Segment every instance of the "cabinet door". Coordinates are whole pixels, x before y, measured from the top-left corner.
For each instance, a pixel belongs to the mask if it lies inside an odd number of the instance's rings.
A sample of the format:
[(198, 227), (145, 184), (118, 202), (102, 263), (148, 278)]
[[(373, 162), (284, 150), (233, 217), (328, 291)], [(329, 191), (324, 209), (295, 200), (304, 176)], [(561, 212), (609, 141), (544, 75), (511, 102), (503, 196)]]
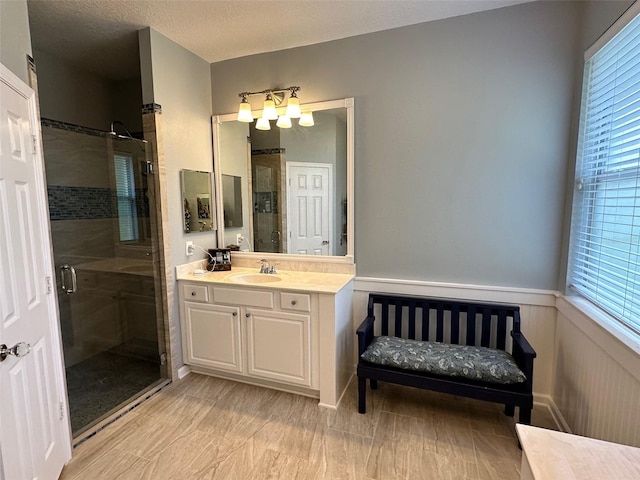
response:
[(310, 353), (311, 348), (310, 329), (310, 315), (296, 314), (250, 309), (246, 309), (247, 327), (247, 343), (248, 373), (253, 376), (307, 386), (311, 386), (311, 376)]
[(185, 302), (186, 344), (187, 350), (186, 355), (187, 363), (191, 364), (211, 367), (234, 372), (243, 372), (241, 342), (241, 329), (239, 308), (205, 304)]

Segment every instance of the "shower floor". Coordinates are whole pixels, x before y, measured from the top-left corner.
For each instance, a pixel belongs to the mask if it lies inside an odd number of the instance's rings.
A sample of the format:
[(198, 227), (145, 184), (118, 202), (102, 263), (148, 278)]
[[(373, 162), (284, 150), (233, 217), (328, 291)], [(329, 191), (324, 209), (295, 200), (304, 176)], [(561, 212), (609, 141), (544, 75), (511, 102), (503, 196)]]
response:
[(67, 384), (72, 431), (74, 435), (96, 420), (136, 395), (161, 378), (159, 362), (118, 353), (117, 348), (99, 354), (66, 369)]

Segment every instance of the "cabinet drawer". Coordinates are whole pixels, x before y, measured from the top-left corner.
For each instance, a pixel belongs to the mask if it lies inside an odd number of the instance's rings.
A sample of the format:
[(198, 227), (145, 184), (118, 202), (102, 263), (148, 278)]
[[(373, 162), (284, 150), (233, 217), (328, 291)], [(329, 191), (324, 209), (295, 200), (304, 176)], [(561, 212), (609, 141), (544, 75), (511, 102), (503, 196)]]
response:
[(262, 290), (254, 290), (230, 288), (218, 287), (213, 287), (213, 302), (247, 306), (252, 307), (274, 308), (274, 294), (272, 291)]
[(282, 292), (280, 295), (280, 304), (282, 309), (309, 312), (310, 310), (310, 295), (301, 293), (288, 293)]
[(208, 290), (206, 285), (193, 285), (189, 284), (187, 285), (183, 285), (183, 296), (186, 301), (191, 301), (208, 302)]

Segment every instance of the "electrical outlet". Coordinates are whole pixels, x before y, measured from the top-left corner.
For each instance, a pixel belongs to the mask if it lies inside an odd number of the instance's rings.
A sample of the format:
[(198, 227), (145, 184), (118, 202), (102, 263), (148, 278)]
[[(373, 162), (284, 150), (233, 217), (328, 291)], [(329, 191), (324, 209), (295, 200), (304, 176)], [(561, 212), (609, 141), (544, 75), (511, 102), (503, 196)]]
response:
[(236, 245), (240, 246), (241, 243), (243, 238), (241, 233), (238, 233), (236, 237)]
[(194, 254), (195, 249), (193, 241), (186, 241), (185, 246), (185, 252), (186, 256), (190, 256)]

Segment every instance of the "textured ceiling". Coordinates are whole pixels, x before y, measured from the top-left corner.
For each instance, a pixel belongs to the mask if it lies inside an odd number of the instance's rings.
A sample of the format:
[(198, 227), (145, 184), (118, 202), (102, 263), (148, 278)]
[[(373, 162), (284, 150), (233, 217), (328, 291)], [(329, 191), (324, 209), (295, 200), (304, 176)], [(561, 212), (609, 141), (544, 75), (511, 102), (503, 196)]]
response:
[(318, 43), (383, 30), (522, 3), (532, 0), (289, 0), (285, 1), (217, 0), (184, 1), (175, 0), (28, 0), (33, 49), (44, 51), (108, 78), (123, 79), (138, 75), (137, 30), (150, 26), (167, 37), (211, 63), (222, 60)]

